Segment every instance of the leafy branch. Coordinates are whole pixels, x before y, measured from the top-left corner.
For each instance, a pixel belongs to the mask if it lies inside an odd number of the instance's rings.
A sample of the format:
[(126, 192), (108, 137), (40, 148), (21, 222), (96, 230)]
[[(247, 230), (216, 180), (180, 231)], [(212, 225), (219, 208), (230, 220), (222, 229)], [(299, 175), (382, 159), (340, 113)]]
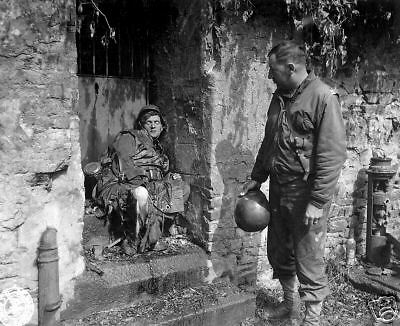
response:
[(345, 64), (347, 57), (347, 50), (346, 43), (347, 37), (345, 33), (344, 25), (360, 13), (355, 9), (357, 5), (357, 0), (286, 0), (288, 12), (293, 19), (296, 29), (300, 30), (314, 24), (317, 28), (320, 35), (316, 38), (310, 37), (305, 39), (306, 46), (313, 59), (319, 61), (327, 73), (332, 77), (336, 72), (339, 66)]

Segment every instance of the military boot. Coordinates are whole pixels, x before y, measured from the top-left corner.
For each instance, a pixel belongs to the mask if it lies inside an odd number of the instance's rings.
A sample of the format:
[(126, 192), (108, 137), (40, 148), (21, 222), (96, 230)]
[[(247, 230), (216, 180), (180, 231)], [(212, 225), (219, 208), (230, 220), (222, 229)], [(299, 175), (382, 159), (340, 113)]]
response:
[(306, 311), (305, 312), (305, 316), (301, 326), (320, 326), (320, 315), (322, 308), (322, 304), (321, 300), (316, 302), (305, 302)]
[(275, 320), (294, 319), (298, 319), (300, 315), (299, 302), (300, 304), (296, 288), (296, 276), (288, 279), (281, 279), (279, 280), (283, 290), (283, 301), (275, 307), (264, 310), (262, 317), (267, 320)]

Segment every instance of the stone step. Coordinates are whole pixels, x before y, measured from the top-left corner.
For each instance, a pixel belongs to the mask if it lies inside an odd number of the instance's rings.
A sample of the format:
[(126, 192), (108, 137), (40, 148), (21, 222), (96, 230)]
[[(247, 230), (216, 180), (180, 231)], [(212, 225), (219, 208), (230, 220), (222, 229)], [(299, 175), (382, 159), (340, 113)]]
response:
[(255, 295), (241, 290), (229, 282), (219, 282), (214, 284), (195, 287), (190, 287), (180, 290), (175, 289), (151, 299), (109, 310), (93, 313), (85, 317), (77, 319), (63, 321), (62, 326), (114, 325), (129, 326), (144, 326), (148, 325), (161, 326), (231, 326), (240, 325), (245, 320), (249, 318), (254, 317), (256, 305)]
[(221, 259), (211, 258), (199, 247), (189, 244), (185, 250), (170, 253), (166, 252), (160, 253), (154, 252), (127, 259), (96, 261), (88, 265), (97, 267), (86, 271), (77, 278), (74, 291), (74, 299), (68, 302), (65, 309), (61, 312), (61, 319), (67, 319), (79, 318), (95, 312), (112, 309), (124, 305), (143, 301), (173, 290), (178, 291), (187, 288), (209, 283), (216, 280), (232, 278), (233, 272), (227, 267), (227, 263)]

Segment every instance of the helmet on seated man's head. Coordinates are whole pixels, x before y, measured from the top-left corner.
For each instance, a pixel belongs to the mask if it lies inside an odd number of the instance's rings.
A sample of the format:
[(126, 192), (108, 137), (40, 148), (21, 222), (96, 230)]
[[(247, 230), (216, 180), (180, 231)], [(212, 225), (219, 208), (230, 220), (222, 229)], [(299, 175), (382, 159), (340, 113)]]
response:
[(164, 129), (161, 135), (162, 136), (167, 130), (167, 124), (163, 116), (162, 116), (160, 108), (158, 106), (151, 104), (149, 104), (142, 107), (137, 117), (135, 124), (135, 129), (144, 129), (144, 124), (148, 118), (152, 116), (157, 115), (160, 117), (161, 123)]

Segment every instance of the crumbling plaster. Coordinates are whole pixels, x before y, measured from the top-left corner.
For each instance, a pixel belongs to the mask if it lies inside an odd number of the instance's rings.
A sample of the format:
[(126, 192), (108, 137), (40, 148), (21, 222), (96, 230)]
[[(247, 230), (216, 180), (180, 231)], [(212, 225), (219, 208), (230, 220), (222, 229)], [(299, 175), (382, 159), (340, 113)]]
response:
[(38, 273), (36, 261), (40, 237), (47, 226), (56, 227), (59, 253), (60, 277), (60, 289), (65, 303), (73, 294), (73, 284), (72, 279), (83, 271), (84, 266), (80, 242), (82, 237), (84, 201), (83, 176), (80, 163), (81, 157), (79, 142), (79, 120), (74, 111), (78, 98), (76, 68), (76, 53), (73, 23), (76, 2), (67, 0), (51, 1), (14, 1), (1, 2), (0, 19), (0, 110), (0, 237), (2, 244), (0, 251), (0, 291), (15, 285), (27, 289), (36, 301), (38, 281)]

